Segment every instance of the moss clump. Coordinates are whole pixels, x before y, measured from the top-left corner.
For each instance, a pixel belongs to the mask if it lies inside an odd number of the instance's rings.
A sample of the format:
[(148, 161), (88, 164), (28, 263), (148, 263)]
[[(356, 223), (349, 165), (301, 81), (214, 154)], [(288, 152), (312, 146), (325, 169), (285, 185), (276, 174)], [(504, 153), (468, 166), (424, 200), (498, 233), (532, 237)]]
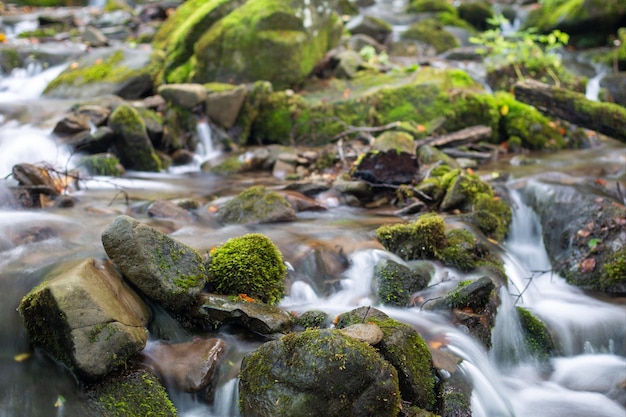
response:
[(284, 281), (287, 271), (281, 252), (268, 237), (261, 234), (248, 234), (243, 236), (230, 239), (223, 245), (211, 250), (208, 268), (208, 284), (212, 290), (218, 293), (228, 295), (237, 295), (242, 293), (271, 305), (276, 304), (281, 300), (285, 292), (285, 285)]
[(452, 266), (464, 272), (468, 272), (474, 270), (477, 265), (477, 258), (475, 254), (476, 240), (472, 233), (464, 229), (455, 229), (448, 232), (447, 236), (447, 245), (439, 251), (438, 256), (444, 264)]
[(406, 266), (390, 260), (376, 265), (374, 269), (374, 277), (377, 284), (377, 295), (379, 299), (383, 304), (403, 307), (409, 305), (412, 294), (425, 288), (430, 279), (430, 272), (424, 268), (418, 268), (413, 270)]
[(123, 175), (125, 171), (118, 158), (112, 154), (96, 154), (92, 155), (86, 156), (81, 159), (81, 163), (91, 175), (112, 176), (119, 176)]
[(545, 323), (540, 320), (525, 308), (520, 307), (516, 307), (520, 322), (524, 335), (526, 344), (531, 354), (542, 360), (547, 360), (554, 354), (556, 349), (549, 330)]
[(542, 114), (534, 107), (517, 101), (511, 94), (503, 92), (498, 92), (495, 97), (502, 116), (500, 120), (500, 126), (502, 137), (506, 138), (514, 136), (520, 138), (522, 142), (522, 146), (531, 150), (555, 150), (562, 149), (566, 143), (563, 136), (555, 126), (555, 124)]
[(224, 204), (217, 212), (218, 218), (225, 223), (240, 223), (238, 224), (263, 223), (291, 220), (295, 219), (295, 213), (290, 205), (284, 197), (276, 192), (268, 190), (261, 186), (254, 186), (245, 190)]
[(469, 300), (465, 294), (461, 290), (465, 288), (474, 282), (473, 280), (463, 280), (458, 283), (455, 289), (448, 294), (445, 298), (445, 302), (448, 307), (453, 308), (457, 308), (461, 306), (467, 306), (471, 300)]
[(610, 255), (607, 259), (603, 267), (603, 271), (599, 280), (600, 287), (603, 289), (612, 288), (616, 288), (622, 286), (626, 286), (626, 247), (623, 247)]
[(447, 12), (456, 14), (457, 12), (452, 4), (445, 0), (411, 0), (407, 11), (412, 13), (433, 12)]
[(457, 10), (460, 17), (471, 24), (476, 30), (484, 31), (490, 28), (488, 20), (494, 17), (493, 11), (489, 3), (481, 1), (474, 1), (460, 4)]
[(376, 236), (386, 249), (396, 254), (405, 260), (420, 259), (433, 259), (437, 257), (437, 253), (445, 246), (445, 224), (442, 217), (434, 213), (429, 213), (419, 217), (415, 222), (407, 224), (386, 225), (379, 227), (376, 231)]
[(147, 370), (139, 368), (126, 371), (116, 372), (103, 381), (87, 387), (91, 406), (104, 415), (112, 417), (147, 416), (162, 417), (176, 417), (178, 414), (165, 389), (156, 376)]
[(294, 324), (305, 329), (322, 328), (326, 327), (326, 323), (328, 322), (328, 314), (322, 311), (316, 310), (312, 310), (303, 313), (295, 319)]
[(404, 39), (413, 39), (430, 45), (435, 49), (438, 54), (448, 50), (459, 46), (460, 42), (457, 37), (445, 30), (444, 26), (440, 22), (435, 19), (423, 19), (410, 26), (402, 35)]

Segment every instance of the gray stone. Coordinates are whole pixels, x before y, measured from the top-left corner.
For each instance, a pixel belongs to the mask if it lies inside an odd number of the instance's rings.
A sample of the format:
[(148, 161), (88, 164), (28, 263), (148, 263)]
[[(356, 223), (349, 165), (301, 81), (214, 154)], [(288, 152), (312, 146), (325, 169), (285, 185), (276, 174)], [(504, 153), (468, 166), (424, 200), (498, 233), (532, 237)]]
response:
[(101, 378), (123, 363), (132, 355), (144, 348), (147, 340), (147, 332), (145, 328), (150, 316), (149, 309), (142, 300), (123, 280), (121, 276), (110, 262), (91, 259), (73, 265), (63, 265), (47, 276), (43, 284), (37, 287), (24, 297), (19, 307), (19, 311), (23, 318), (31, 341), (35, 344), (41, 346), (53, 356), (62, 362), (80, 378), (86, 380), (95, 380)]
[(168, 102), (186, 109), (191, 109), (206, 101), (208, 94), (206, 88), (200, 84), (185, 83), (183, 84), (168, 84), (159, 86), (158, 93)]
[(227, 129), (233, 126), (246, 97), (247, 91), (246, 87), (243, 85), (230, 90), (219, 92), (213, 92), (209, 94), (206, 100), (206, 111), (211, 121), (222, 127)]

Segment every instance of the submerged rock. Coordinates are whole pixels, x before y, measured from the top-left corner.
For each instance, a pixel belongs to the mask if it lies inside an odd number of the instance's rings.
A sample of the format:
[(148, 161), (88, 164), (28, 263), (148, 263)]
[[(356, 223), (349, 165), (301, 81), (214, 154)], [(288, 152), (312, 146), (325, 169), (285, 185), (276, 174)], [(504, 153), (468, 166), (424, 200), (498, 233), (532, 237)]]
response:
[(368, 344), (349, 337), (336, 330), (325, 329), (321, 330), (314, 329), (298, 333), (291, 333), (276, 341), (266, 343), (243, 359), (240, 377), (240, 404), (243, 414), (264, 417), (301, 417), (315, 415), (331, 417), (352, 417), (363, 416), (396, 417), (399, 411), (400, 399), (396, 370)]
[(129, 357), (144, 348), (147, 340), (146, 326), (150, 316), (149, 309), (138, 295), (129, 286), (124, 283), (121, 276), (110, 262), (91, 259), (72, 266), (64, 265), (47, 276), (44, 283), (34, 289), (22, 299), (18, 309), (23, 318), (30, 338), (33, 343), (42, 347), (54, 357), (62, 362), (80, 378), (86, 380), (96, 380), (102, 378), (114, 369), (124, 364)]
[(155, 229), (132, 218), (124, 215), (116, 218), (102, 234), (102, 243), (107, 254), (124, 275), (129, 280), (144, 294), (170, 311), (178, 313), (189, 312), (199, 301), (199, 296), (207, 278), (206, 271), (202, 258), (197, 251), (171, 238)]

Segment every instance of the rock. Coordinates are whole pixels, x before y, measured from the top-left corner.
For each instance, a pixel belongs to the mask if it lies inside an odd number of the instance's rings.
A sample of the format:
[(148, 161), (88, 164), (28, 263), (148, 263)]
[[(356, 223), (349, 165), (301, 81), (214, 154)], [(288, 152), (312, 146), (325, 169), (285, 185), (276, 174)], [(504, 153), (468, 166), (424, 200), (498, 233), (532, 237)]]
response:
[(82, 42), (92, 47), (99, 47), (108, 46), (109, 44), (108, 38), (106, 37), (102, 31), (95, 27), (91, 26), (87, 26), (84, 31), (82, 35)]
[(587, 289), (612, 293), (622, 293), (626, 291), (626, 206), (605, 189), (584, 181), (577, 180), (565, 174), (548, 173), (539, 178), (530, 179), (521, 191), (522, 200), (536, 212), (542, 227), (542, 233), (547, 253), (556, 272), (562, 275), (571, 284)]
[(165, 66), (162, 78), (168, 82), (212, 82), (216, 81), (236, 83), (267, 80), (280, 89), (301, 84), (326, 52), (337, 44), (342, 30), (341, 20), (329, 3), (323, 1), (287, 0), (274, 1), (262, 0), (240, 1), (209, 3), (194, 1), (181, 5), (162, 27), (155, 37), (154, 47), (165, 51)]
[(84, 115), (71, 114), (66, 116), (62, 119), (58, 121), (54, 128), (52, 132), (53, 133), (59, 136), (71, 136), (77, 133), (85, 131), (89, 131), (91, 129), (90, 122), (88, 116)]
[(167, 200), (160, 199), (153, 202), (148, 209), (148, 213), (151, 217), (162, 218), (166, 218), (188, 222), (192, 220), (192, 218), (190, 214), (187, 210), (172, 202)]
[(354, 78), (364, 62), (362, 57), (358, 52), (351, 50), (344, 50), (346, 51), (341, 51), (333, 56), (332, 61), (335, 65), (332, 73), (334, 77), (341, 79), (349, 79)]
[(385, 360), (392, 364), (398, 374), (399, 384), (402, 400), (428, 410), (434, 410), (436, 404), (435, 383), (430, 352), (425, 342), (411, 326), (395, 321), (379, 310), (369, 307), (360, 307), (347, 313), (340, 315), (337, 322), (337, 327), (342, 328), (353, 324), (366, 322), (376, 324), (383, 332), (383, 340), (375, 346)]
[(150, 311), (140, 297), (128, 286), (124, 283), (121, 276), (110, 262), (91, 259), (73, 265), (63, 265), (47, 276), (43, 284), (34, 289), (22, 299), (18, 309), (22, 316), (31, 341), (36, 345), (41, 346), (54, 357), (63, 363), (82, 380), (96, 380), (102, 378), (114, 369), (124, 364), (129, 357), (144, 348), (147, 340), (146, 326), (150, 316)]
[(156, 154), (147, 132), (145, 124), (137, 111), (130, 105), (126, 104), (122, 104), (115, 109), (111, 115), (108, 124), (115, 135), (115, 144), (121, 161), (125, 168), (140, 171), (150, 171), (157, 172), (161, 170), (161, 162)]
[(147, 96), (152, 90), (152, 79), (149, 73), (149, 63), (151, 51), (139, 49), (113, 48), (102, 48), (94, 51), (78, 60), (76, 65), (70, 66), (49, 83), (43, 92), (45, 96), (56, 98), (88, 99), (108, 94), (112, 94), (128, 100), (141, 98)]
[(303, 194), (295, 191), (287, 190), (278, 191), (289, 203), (296, 212), (309, 211), (321, 211), (328, 210), (326, 206), (318, 201)]
[(198, 393), (206, 390), (210, 392), (213, 386), (219, 369), (220, 361), (225, 352), (227, 345), (223, 340), (216, 338), (203, 339), (195, 337), (192, 341), (174, 344), (159, 342), (150, 344), (141, 353), (143, 362), (155, 370), (156, 374), (170, 387), (174, 387), (179, 390), (190, 393)]
[(298, 316), (294, 319), (294, 329), (301, 331), (302, 330), (314, 328), (325, 328), (330, 321), (327, 313), (320, 310), (311, 310), (303, 313)]
[(347, 336), (367, 343), (371, 345), (376, 345), (382, 340), (384, 335), (382, 331), (377, 325), (368, 323), (357, 323), (344, 328), (340, 329), (340, 332)]
[(205, 102), (208, 96), (206, 88), (200, 84), (168, 84), (159, 86), (158, 93), (168, 102), (177, 106), (179, 106), (185, 109), (192, 109)]
[(357, 197), (360, 200), (366, 201), (372, 199), (373, 193), (371, 186), (365, 181), (353, 181), (347, 180), (339, 177), (334, 180), (332, 185), (332, 189), (341, 193)]
[(207, 114), (212, 121), (223, 128), (228, 129), (233, 126), (246, 98), (247, 93), (247, 89), (245, 85), (223, 91), (209, 93), (205, 105)]
[(154, 373), (150, 370), (143, 367), (133, 366), (129, 369), (127, 368), (113, 373), (103, 380), (86, 386), (85, 391), (93, 408), (99, 411), (98, 415), (114, 417), (148, 415), (156, 417), (178, 417), (176, 409), (171, 401), (165, 388)]
[(399, 152), (395, 151), (377, 152), (370, 152), (360, 159), (353, 169), (351, 173), (353, 177), (377, 184), (386, 184), (393, 185), (408, 184), (414, 182), (418, 173), (418, 165), (415, 156), (406, 152)]
[(102, 153), (100, 154), (89, 155), (81, 158), (81, 166), (85, 168), (90, 175), (101, 176), (119, 176), (124, 175), (125, 171), (118, 158), (114, 154), (108, 153)]
[(606, 75), (602, 78), (600, 82), (600, 86), (606, 90), (605, 95), (606, 100), (620, 105), (626, 108), (626, 72), (618, 72), (620, 73)]
[(432, 272), (425, 264), (412, 269), (406, 266), (389, 259), (375, 265), (374, 271), (374, 281), (377, 288), (377, 296), (382, 304), (403, 307), (408, 306), (414, 293), (423, 289), (428, 285)]
[(355, 35), (359, 34), (368, 36), (374, 39), (380, 44), (384, 44), (390, 35), (392, 31), (391, 25), (380, 18), (369, 15), (359, 15), (352, 19), (346, 24), (346, 28), (351, 34)]
[(223, 324), (232, 324), (241, 326), (259, 334), (268, 335), (287, 332), (291, 327), (293, 319), (289, 313), (278, 307), (273, 306), (257, 301), (246, 301), (245, 297), (210, 294), (204, 293), (201, 299), (201, 303), (196, 313), (195, 318), (200, 321), (211, 325), (217, 327)]
[(244, 357), (241, 368), (239, 389), (242, 414), (263, 417), (289, 417), (319, 415), (330, 417), (361, 416), (396, 417), (399, 411), (400, 399), (396, 372), (371, 346), (348, 337), (335, 330), (321, 330), (313, 329), (298, 333), (291, 333), (278, 340), (265, 343), (256, 351)]
[(167, 310), (177, 313), (186, 313), (199, 303), (199, 297), (206, 280), (206, 270), (202, 259), (198, 252), (158, 231), (128, 216), (119, 216), (106, 228), (102, 235), (102, 243), (107, 254), (128, 280), (132, 282), (143, 294), (160, 304)]
[(413, 136), (409, 133), (398, 131), (387, 131), (376, 137), (372, 145), (372, 149), (376, 151), (386, 152), (389, 151), (395, 151), (398, 153), (402, 152), (410, 154), (414, 154), (414, 143)]
[(418, 21), (410, 26), (402, 35), (403, 39), (407, 39), (416, 40), (432, 46), (438, 54), (442, 53), (446, 51), (460, 46), (460, 41), (456, 36), (447, 30), (445, 28), (439, 21), (433, 18), (427, 18)]
[(32, 164), (23, 163), (13, 166), (12, 171), (13, 178), (17, 181), (20, 187), (25, 187), (37, 192), (52, 196), (58, 196), (57, 184), (55, 184), (49, 173), (46, 169), (38, 167)]
[(295, 212), (286, 199), (276, 192), (268, 190), (261, 186), (256, 186), (248, 188), (233, 198), (220, 207), (216, 214), (218, 219), (225, 223), (251, 224), (260, 223), (266, 223), (292, 221), (296, 218)]

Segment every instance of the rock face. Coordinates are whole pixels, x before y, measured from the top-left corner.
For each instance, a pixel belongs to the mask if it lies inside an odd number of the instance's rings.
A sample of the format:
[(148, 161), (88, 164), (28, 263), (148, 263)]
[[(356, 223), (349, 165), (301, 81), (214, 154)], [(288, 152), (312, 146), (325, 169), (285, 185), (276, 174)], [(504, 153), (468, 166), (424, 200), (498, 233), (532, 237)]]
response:
[(400, 399), (396, 372), (391, 365), (380, 357), (374, 348), (365, 343), (344, 335), (340, 331), (325, 329), (288, 334), (279, 340), (266, 343), (243, 359), (240, 377), (240, 405), (244, 414), (262, 417), (299, 417), (315, 415), (334, 417), (364, 416), (395, 417), (399, 411)]
[(258, 80), (266, 80), (281, 88), (297, 85), (304, 80), (327, 51), (336, 45), (341, 34), (341, 20), (333, 8), (333, 1), (281, 0), (277, 1), (259, 0), (222, 1), (192, 1), (182, 4), (155, 37), (154, 47), (165, 51), (165, 66), (163, 77), (167, 82), (250, 82)]
[(32, 342), (41, 346), (71, 369), (80, 378), (86, 380), (95, 380), (101, 378), (123, 363), (132, 355), (144, 348), (147, 340), (147, 332), (145, 328), (150, 315), (149, 310), (139, 296), (123, 282), (122, 278), (110, 262), (89, 259), (68, 269), (67, 265), (50, 275), (47, 280), (24, 297), (20, 304), (19, 309)]
[(169, 311), (177, 313), (184, 313), (190, 311), (199, 301), (199, 295), (204, 286), (206, 278), (206, 270), (201, 257), (197, 251), (138, 221), (128, 216), (119, 216), (109, 225), (102, 235), (102, 242), (106, 252), (123, 274), (129, 280), (147, 296), (160, 304)]

